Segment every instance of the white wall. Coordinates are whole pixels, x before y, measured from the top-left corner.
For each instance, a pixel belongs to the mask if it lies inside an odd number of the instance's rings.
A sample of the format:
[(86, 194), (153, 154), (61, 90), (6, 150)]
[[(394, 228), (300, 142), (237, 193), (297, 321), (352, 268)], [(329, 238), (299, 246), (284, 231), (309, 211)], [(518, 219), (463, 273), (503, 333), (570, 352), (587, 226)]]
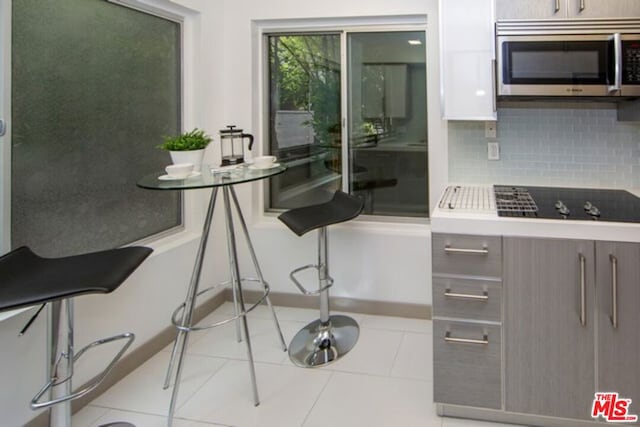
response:
[[(184, 298), (198, 244), (202, 221), (209, 193), (203, 189), (186, 194), (185, 231), (174, 236), (150, 243), (155, 251), (128, 280), (115, 292), (109, 295), (82, 296), (76, 299), (76, 349), (95, 339), (129, 331), (136, 333), (136, 340), (132, 349), (142, 344), (169, 326), (171, 313)], [(200, 11), (202, 15), (194, 15), (185, 37), (193, 37), (193, 42), (186, 52), (193, 63), (185, 68), (186, 101), (185, 128), (197, 126), (214, 132), (223, 125), (214, 119), (222, 116), (221, 88), (223, 84), (220, 69), (224, 57), (219, 50), (224, 8), (220, 2), (207, 2), (195, 0), (181, 0), (176, 2)], [(28, 403), (45, 382), (45, 316), (44, 311), (25, 336), (18, 338), (17, 334), (34, 311), (30, 310), (0, 323), (0, 412), (3, 426), (21, 426), (38, 413), (30, 410)], [(74, 383), (78, 385), (87, 380), (101, 369), (106, 358), (105, 352), (97, 350), (96, 355), (88, 354), (76, 373)], [(214, 283), (226, 276), (226, 257), (208, 256), (203, 275), (203, 283)], [(218, 217), (215, 223), (211, 241), (217, 242), (222, 235), (221, 228), (222, 223)], [(206, 155), (214, 159), (216, 147), (211, 147)], [(213, 243), (210, 254), (216, 250)]]
[[(262, 125), (265, 112), (261, 110), (260, 38), (255, 30), (267, 20), (293, 20), (330, 18), (371, 17), (427, 14), (428, 23), (427, 44), (429, 131), (430, 159), (445, 159), (443, 124), (440, 120), (438, 78), (438, 36), (437, 1), (403, 0), (392, 2), (384, 0), (346, 2), (335, 0), (319, 2), (300, 2), (288, 0), (261, 2), (246, 0), (225, 1), (224, 78), (225, 121), (236, 124), (257, 136), (257, 151), (266, 150), (266, 142), (258, 135), (266, 135)], [(364, 220), (332, 227), (329, 232), (331, 274), (335, 280), (332, 295), (370, 300), (430, 304), (430, 241), (428, 224), (384, 224), (368, 223)], [(253, 212), (251, 230), (265, 275), (275, 292), (298, 293), (289, 280), (288, 273), (294, 268), (315, 261), (315, 232), (299, 239), (274, 217), (261, 215), (260, 183), (239, 188), (241, 200), (247, 211)], [(446, 162), (434, 162), (430, 165), (431, 203), (435, 203), (446, 178)]]

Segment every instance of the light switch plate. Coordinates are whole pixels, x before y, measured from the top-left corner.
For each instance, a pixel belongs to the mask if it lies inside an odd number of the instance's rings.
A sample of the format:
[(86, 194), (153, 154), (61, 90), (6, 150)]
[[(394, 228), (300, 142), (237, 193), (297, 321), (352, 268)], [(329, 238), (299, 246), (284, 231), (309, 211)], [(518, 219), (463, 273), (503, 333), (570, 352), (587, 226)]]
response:
[(493, 121), (486, 121), (485, 124), (485, 137), (488, 138), (496, 138), (497, 136), (497, 122)]
[(488, 145), (488, 160), (498, 160), (500, 159), (499, 144), (498, 142), (489, 142)]

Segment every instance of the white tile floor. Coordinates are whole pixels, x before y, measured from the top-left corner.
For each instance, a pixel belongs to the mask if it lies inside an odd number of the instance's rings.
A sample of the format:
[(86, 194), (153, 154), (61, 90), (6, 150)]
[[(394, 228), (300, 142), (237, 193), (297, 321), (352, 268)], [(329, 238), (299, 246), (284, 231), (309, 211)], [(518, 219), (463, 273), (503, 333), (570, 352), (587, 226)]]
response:
[[(506, 425), (437, 417), (433, 403), (432, 362), (432, 326), (430, 321), (358, 314), (351, 314), (361, 326), (360, 338), (355, 348), (341, 360), (323, 368), (307, 369), (294, 366), (280, 347), (272, 320), (266, 307), (259, 307), (249, 315), (249, 327), (252, 340), (261, 403), (257, 408), (253, 406), (245, 343), (236, 343), (234, 324), (191, 334), (181, 385), (175, 427), (236, 426), (284, 427), (288, 426), (377, 427), (397, 426), (444, 427), (494, 427)], [(165, 427), (170, 393), (161, 388), (170, 353), (168, 346), (73, 417), (73, 427), (93, 427), (116, 421), (129, 421), (140, 427)], [(317, 317), (317, 310), (277, 307), (276, 311), (287, 343), (303, 325)], [(224, 318), (233, 310), (232, 304), (226, 303), (201, 322), (208, 323)]]

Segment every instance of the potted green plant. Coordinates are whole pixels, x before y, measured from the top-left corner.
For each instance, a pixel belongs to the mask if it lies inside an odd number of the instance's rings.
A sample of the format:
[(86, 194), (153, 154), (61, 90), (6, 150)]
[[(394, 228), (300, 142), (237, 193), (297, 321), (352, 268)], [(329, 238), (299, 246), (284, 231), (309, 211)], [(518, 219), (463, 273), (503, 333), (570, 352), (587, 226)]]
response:
[(194, 164), (194, 170), (199, 170), (204, 154), (205, 148), (213, 139), (202, 130), (196, 128), (191, 131), (175, 136), (165, 136), (163, 143), (158, 146), (158, 148), (166, 150), (170, 152), (171, 158), (174, 164), (185, 163), (190, 163)]

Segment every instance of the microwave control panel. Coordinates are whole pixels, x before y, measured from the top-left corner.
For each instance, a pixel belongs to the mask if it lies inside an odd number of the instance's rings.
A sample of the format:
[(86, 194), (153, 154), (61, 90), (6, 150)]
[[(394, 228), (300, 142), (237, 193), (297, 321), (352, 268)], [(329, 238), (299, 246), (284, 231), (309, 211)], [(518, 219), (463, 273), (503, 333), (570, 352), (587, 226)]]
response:
[(623, 59), (622, 70), (622, 84), (640, 84), (640, 41), (634, 41), (623, 41), (622, 44)]

